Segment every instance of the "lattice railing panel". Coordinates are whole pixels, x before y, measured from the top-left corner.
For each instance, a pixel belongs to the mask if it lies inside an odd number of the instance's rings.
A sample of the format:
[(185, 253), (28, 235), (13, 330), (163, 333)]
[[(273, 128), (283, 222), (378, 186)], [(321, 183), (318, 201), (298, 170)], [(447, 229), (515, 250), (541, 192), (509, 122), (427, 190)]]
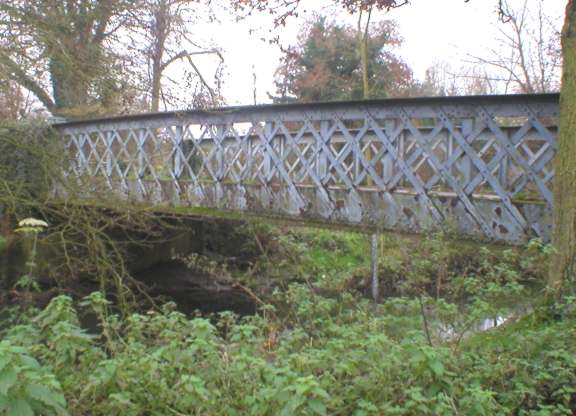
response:
[(67, 142), (67, 150), (73, 160), (69, 173), (80, 178), (95, 178), (110, 193), (154, 204), (209, 207), (306, 217), (412, 231), (443, 227), (494, 240), (523, 241), (533, 236), (548, 238), (550, 224), (549, 213), (552, 203), (553, 162), (558, 115), (558, 95), (539, 95), (390, 100), (369, 102), (243, 107), (203, 112), (170, 113), (58, 124)]

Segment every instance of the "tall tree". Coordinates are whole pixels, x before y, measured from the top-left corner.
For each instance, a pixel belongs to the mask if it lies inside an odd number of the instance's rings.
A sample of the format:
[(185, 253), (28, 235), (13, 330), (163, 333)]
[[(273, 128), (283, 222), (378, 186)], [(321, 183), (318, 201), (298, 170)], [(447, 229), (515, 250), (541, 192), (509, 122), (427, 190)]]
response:
[[(96, 113), (112, 114), (124, 111), (145, 110), (158, 110), (161, 98), (166, 102), (172, 96), (165, 82), (170, 65), (182, 59), (188, 69), (180, 78), (179, 83), (190, 87), (186, 93), (187, 101), (214, 103), (220, 96), (205, 79), (193, 59), (194, 55), (212, 53), (222, 62), (222, 57), (215, 48), (200, 48), (191, 39), (191, 30), (196, 16), (210, 8), (200, 9), (197, 0), (35, 0), (16, 0), (9, 2), (0, 2), (0, 81), (9, 81), (34, 94), (50, 113), (72, 117)], [(214, 78), (219, 76), (221, 69), (219, 64)]]
[(500, 25), (496, 46), (485, 56), (473, 57), (473, 64), (485, 66), (491, 70), (491, 78), (504, 86), (505, 92), (532, 93), (538, 93), (558, 91), (560, 86), (561, 58), (560, 31), (553, 22), (552, 18), (545, 13), (543, 0), (525, 0), (517, 7), (512, 7), (507, 0), (501, 0), (501, 13), (505, 24)]
[(107, 44), (120, 26), (125, 12), (130, 4), (130, 0), (38, 0), (33, 2), (25, 0), (14, 0), (0, 3), (0, 75), (3, 79), (12, 81), (34, 94), (41, 103), (50, 111), (54, 113), (64, 112), (68, 109), (87, 106), (99, 100), (105, 100), (109, 95), (106, 89), (110, 87), (111, 63), (112, 56), (107, 52)]
[(366, 71), (362, 70), (362, 57), (358, 50), (358, 34), (355, 28), (331, 23), (321, 16), (317, 16), (305, 25), (298, 38), (298, 44), (286, 50), (282, 65), (278, 68), (276, 84), (280, 100), (321, 101), (365, 98), (366, 84), (370, 85), (370, 97), (400, 96), (408, 94), (413, 84), (412, 74), (407, 65), (393, 53), (393, 48), (402, 44), (394, 22), (384, 21), (374, 26), (366, 37)]
[(418, 90), (418, 95), (427, 96), (448, 96), (494, 94), (498, 92), (497, 87), (497, 83), (493, 76), (488, 73), (485, 67), (481, 66), (476, 66), (464, 65), (457, 69), (453, 69), (450, 64), (443, 62), (437, 62), (426, 70), (425, 77)]
[[(361, 9), (358, 14), (358, 21), (357, 26), (360, 56), (361, 60), (361, 67), (363, 87), (363, 98), (367, 99), (370, 98), (370, 88), (368, 64), (368, 59), (369, 39), (370, 35), (369, 31), (372, 13), (372, 7), (365, 11)], [(363, 23), (363, 15), (366, 14), (366, 19)]]
[(191, 31), (201, 14), (203, 19), (211, 19), (211, 6), (201, 8), (197, 0), (140, 0), (138, 8), (133, 8), (131, 15), (130, 33), (132, 40), (132, 48), (137, 51), (136, 60), (140, 66), (148, 68), (145, 84), (145, 92), (149, 97), (149, 110), (157, 112), (160, 108), (160, 100), (164, 101), (165, 107), (178, 102), (177, 94), (172, 94), (166, 82), (169, 67), (178, 62), (182, 62), (186, 72), (176, 87), (181, 91), (187, 80), (197, 80), (200, 87), (200, 96), (205, 92), (209, 96), (209, 101), (213, 106), (221, 101), (221, 96), (218, 90), (218, 83), (214, 89), (207, 80), (194, 60), (199, 55), (214, 55), (219, 62), (214, 78), (218, 78), (224, 59), (217, 48), (201, 46), (193, 40)]
[(566, 290), (573, 292), (575, 288), (576, 275), (576, 10), (573, 0), (569, 0), (566, 8), (565, 19), (562, 36), (563, 70), (561, 89), (560, 108), (560, 128), (558, 134), (558, 148), (555, 160), (553, 234), (552, 241), (557, 253), (551, 267), (549, 287), (554, 295), (558, 296)]

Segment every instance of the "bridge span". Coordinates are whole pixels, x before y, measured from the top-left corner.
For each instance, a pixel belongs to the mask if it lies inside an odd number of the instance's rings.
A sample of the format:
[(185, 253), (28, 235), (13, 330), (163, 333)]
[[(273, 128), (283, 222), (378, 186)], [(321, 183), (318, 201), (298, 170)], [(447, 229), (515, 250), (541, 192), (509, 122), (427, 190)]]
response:
[(553, 158), (555, 153), (559, 107), (558, 94), (416, 98), (345, 102), (230, 107), (205, 111), (186, 111), (145, 114), (55, 124), (63, 139), (72, 162), (68, 173), (90, 179), (94, 198), (106, 198), (110, 195), (153, 206), (187, 208), (199, 207), (257, 215), (304, 219), (406, 232), (445, 229), (475, 238), (519, 244), (533, 237), (549, 240), (551, 225)]

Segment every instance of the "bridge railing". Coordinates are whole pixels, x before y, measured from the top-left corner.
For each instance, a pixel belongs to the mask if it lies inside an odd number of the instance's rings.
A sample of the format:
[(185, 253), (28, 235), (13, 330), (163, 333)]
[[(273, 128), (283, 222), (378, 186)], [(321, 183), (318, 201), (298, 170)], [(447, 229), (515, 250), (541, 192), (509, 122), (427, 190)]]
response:
[(558, 117), (558, 95), (527, 95), (402, 99), (356, 102), (274, 105), (226, 108), (217, 110), (161, 113), (58, 124), (73, 162), (70, 174), (93, 179), (114, 194), (151, 204), (215, 208), (255, 213), (305, 217), (407, 231), (418, 231), (443, 227), (459, 232), (488, 239), (521, 242), (535, 236), (546, 240), (549, 236), (553, 170)]

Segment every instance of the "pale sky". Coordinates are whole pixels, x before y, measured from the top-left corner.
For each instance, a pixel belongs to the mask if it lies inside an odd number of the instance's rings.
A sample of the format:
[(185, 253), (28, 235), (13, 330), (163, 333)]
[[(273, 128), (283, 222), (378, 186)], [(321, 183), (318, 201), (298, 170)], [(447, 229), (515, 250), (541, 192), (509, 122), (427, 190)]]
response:
[[(422, 79), (426, 69), (436, 62), (444, 61), (458, 68), (469, 55), (485, 55), (488, 49), (494, 46), (499, 24), (496, 9), (497, 0), (471, 0), (467, 3), (462, 0), (411, 0), (411, 4), (373, 17), (373, 21), (381, 19), (391, 19), (397, 21), (404, 44), (397, 51), (413, 70), (416, 78)], [(286, 46), (294, 43), (303, 17), (289, 19), (286, 27), (274, 30), (271, 17), (266, 14), (259, 14), (237, 23), (226, 17), (218, 24), (212, 23), (196, 27), (205, 39), (212, 38), (215, 44), (222, 49), (226, 64), (223, 91), (228, 105), (253, 104), (253, 74), (256, 73), (257, 103), (269, 102), (267, 92), (275, 93), (273, 82), (275, 72), (282, 54), (277, 45), (270, 45), (263, 37), (271, 38), (276, 35), (280, 35), (280, 43)], [(566, 0), (544, 0), (545, 13), (552, 17), (557, 27), (561, 28)], [(334, 12), (330, 0), (304, 0), (303, 4), (325, 14)], [(338, 19), (354, 24), (355, 18), (338, 12)], [(210, 74), (210, 57), (198, 61)], [(509, 0), (512, 7), (521, 4), (525, 0)], [(528, 0), (530, 5), (538, 0)]]

